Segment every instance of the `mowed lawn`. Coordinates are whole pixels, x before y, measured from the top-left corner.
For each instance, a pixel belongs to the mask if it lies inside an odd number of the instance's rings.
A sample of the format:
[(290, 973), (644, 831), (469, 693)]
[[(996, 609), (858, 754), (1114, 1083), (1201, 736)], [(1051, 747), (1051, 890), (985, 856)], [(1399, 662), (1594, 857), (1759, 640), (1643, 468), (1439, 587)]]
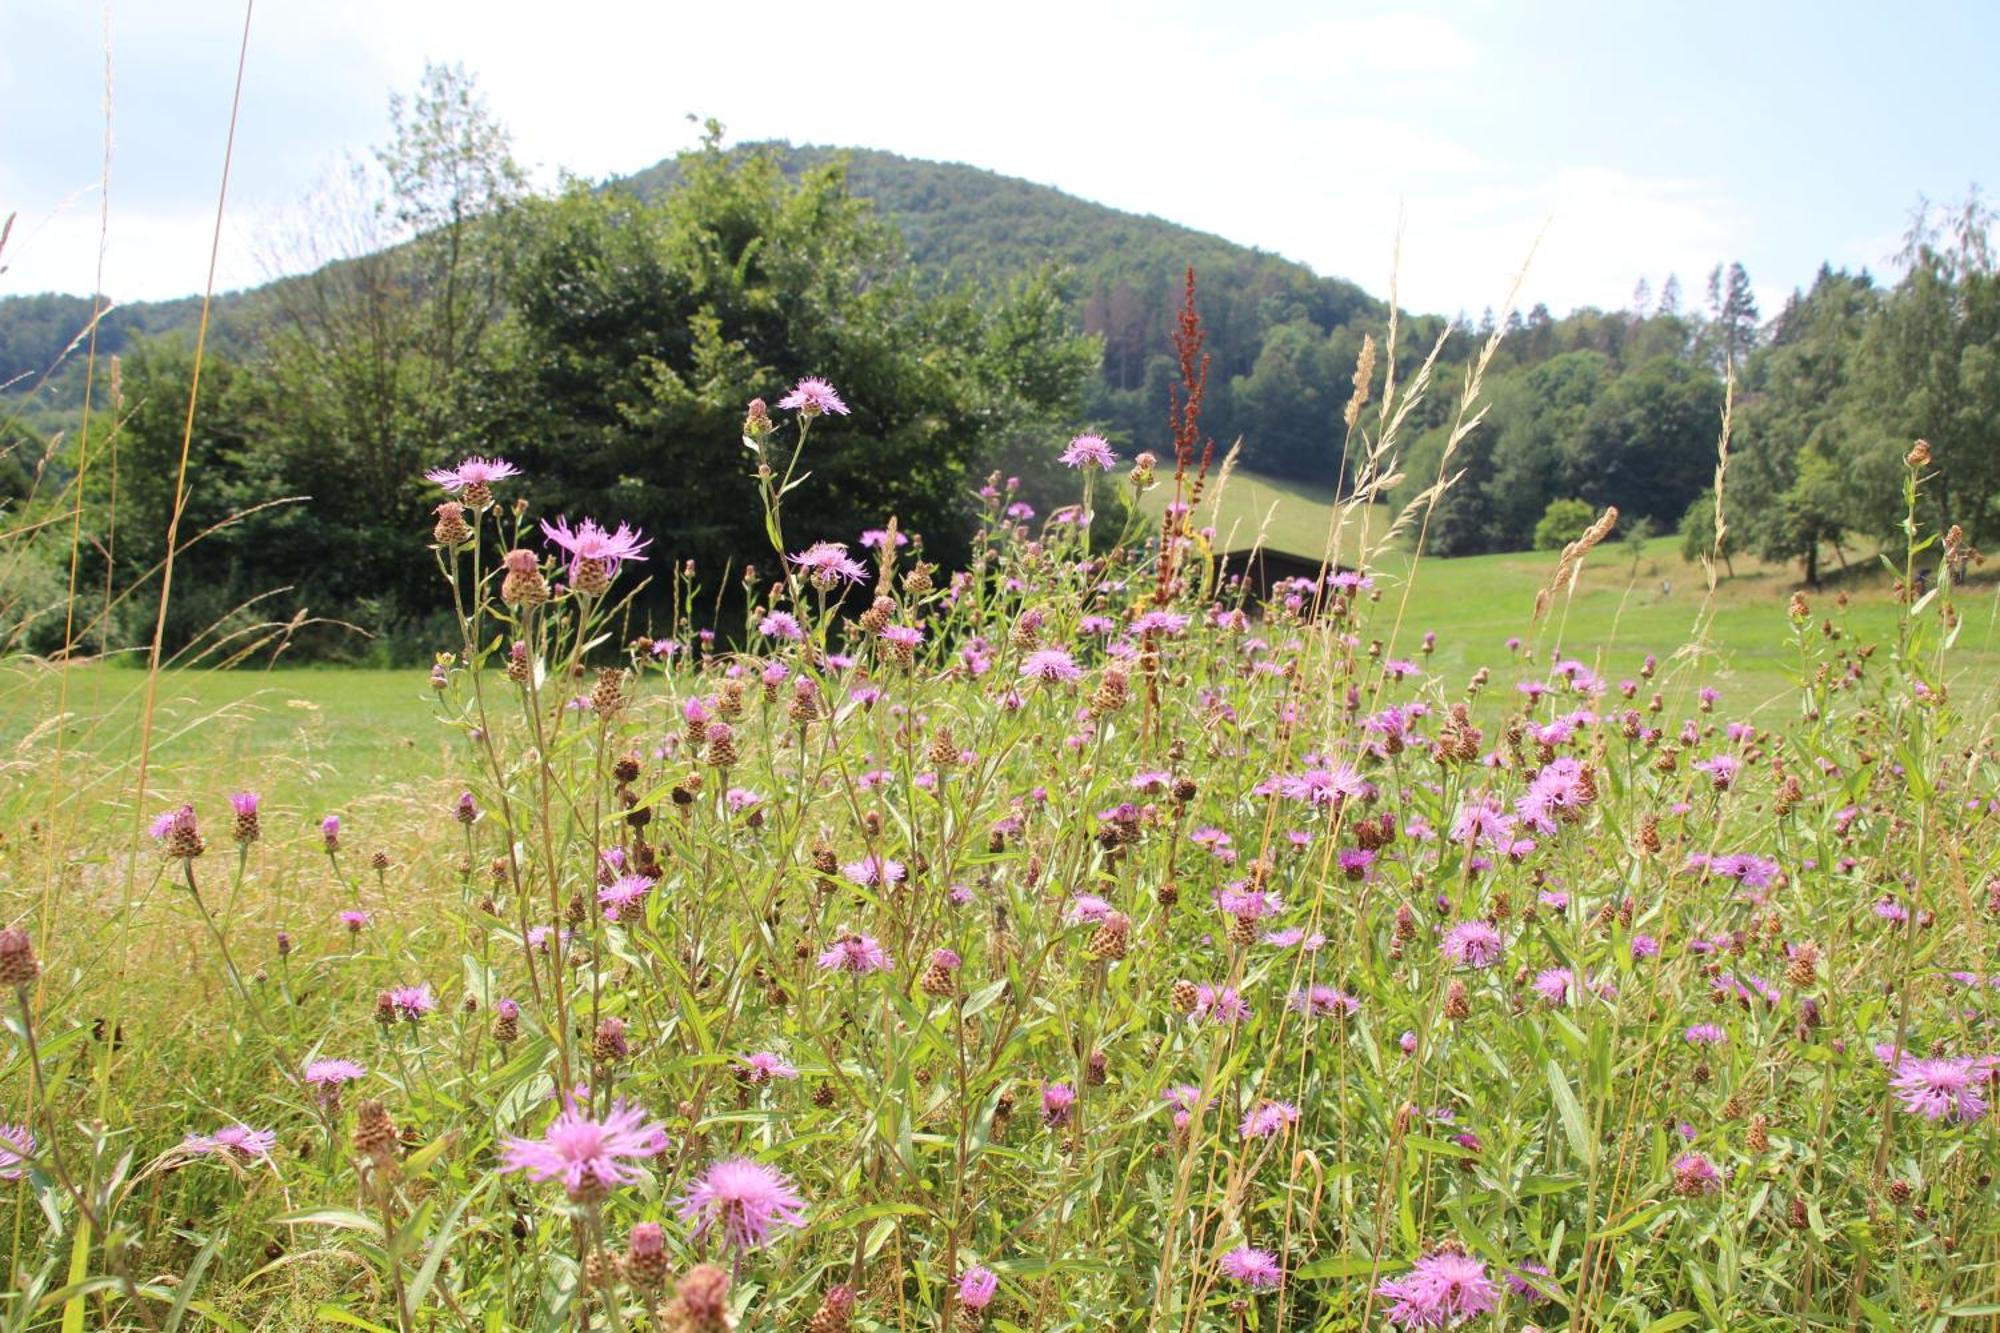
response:
[[(1646, 653), (1661, 659), (1655, 688), (1685, 692), (1709, 683), (1729, 695), (1729, 709), (1771, 718), (1795, 705), (1787, 602), (1796, 583), (1794, 570), (1741, 559), (1709, 599), (1703, 569), (1680, 559), (1678, 537), (1653, 538), (1640, 553), (1615, 539), (1591, 554), (1574, 596), (1557, 595), (1544, 622), (1533, 621), (1534, 597), (1556, 568), (1555, 553), (1531, 552), (1417, 562), (1398, 549), (1377, 561), (1380, 593), (1368, 633), (1395, 655), (1416, 659), (1426, 630), (1438, 635), (1428, 666), (1453, 686), (1486, 665), (1502, 690), (1539, 670), (1522, 657), (1579, 656), (1613, 681), (1635, 676)], [(407, 801), (413, 786), (435, 786), (444, 801), (443, 775), (465, 770), (457, 732), (440, 725), (422, 666), (405, 669), (323, 668), (174, 672), (163, 677), (154, 710), (150, 790), (166, 798), (225, 788), (255, 788), (277, 805), (314, 818), (376, 799)], [(144, 673), (130, 666), (17, 664), (0, 668), (0, 774), (14, 810), (102, 808), (129, 788), (143, 709)], [(1245, 550), (1261, 525), (1272, 548), (1314, 555), (1324, 548), (1330, 493), (1239, 472), (1228, 482), (1219, 516), (1205, 506), (1201, 519), (1217, 523), (1219, 544)], [(1990, 580), (1960, 592), (1964, 626), (1947, 665), (1954, 704), (1968, 716), (1990, 715), (2000, 703), (2000, 587)], [(1857, 643), (1891, 644), (1897, 613), (1886, 574), (1854, 578), (1843, 610), (1832, 588), (1808, 594), (1816, 621), (1830, 616)], [(42, 791), (59, 738), (67, 755), (59, 790)], [(1706, 653), (1674, 658), (1705, 626)], [(1378, 533), (1392, 515), (1380, 508), (1369, 519)], [(1513, 636), (1525, 641), (1516, 658), (1505, 645)], [(1157, 512), (1159, 489), (1146, 498)]]

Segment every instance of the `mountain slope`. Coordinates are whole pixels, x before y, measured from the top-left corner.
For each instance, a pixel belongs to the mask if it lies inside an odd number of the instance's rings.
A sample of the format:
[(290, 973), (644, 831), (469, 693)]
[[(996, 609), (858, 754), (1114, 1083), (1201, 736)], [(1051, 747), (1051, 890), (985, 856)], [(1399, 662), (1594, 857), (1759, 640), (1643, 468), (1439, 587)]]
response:
[[(1218, 440), (1251, 434), (1264, 466), (1286, 471), (1293, 456), (1320, 461), (1334, 404), (1324, 402), (1351, 368), (1360, 337), (1353, 327), (1381, 319), (1385, 307), (1352, 282), (1318, 276), (1301, 264), (1160, 219), (1130, 214), (976, 167), (911, 159), (873, 150), (777, 144), (740, 146), (737, 152), (772, 151), (792, 174), (841, 160), (851, 192), (870, 201), (901, 236), (910, 260), (926, 283), (996, 288), (1051, 263), (1064, 273), (1078, 327), (1103, 338), (1103, 372), (1088, 401), (1091, 418), (1123, 446), (1159, 448), (1172, 375), (1171, 340), (1186, 269), (1195, 268), (1212, 369), (1206, 421)], [(0, 384), (16, 395), (31, 389), (89, 319), (87, 297), (34, 296), (0, 299)], [(99, 330), (99, 355), (123, 352), (135, 336), (191, 325), (199, 302), (185, 299), (119, 306)], [(220, 297), (212, 338), (224, 349), (251, 338), (269, 288)], [(681, 176), (677, 160), (669, 159), (605, 186), (656, 199), (673, 189)], [(55, 420), (81, 397), (75, 364), (35, 400), (27, 419)]]

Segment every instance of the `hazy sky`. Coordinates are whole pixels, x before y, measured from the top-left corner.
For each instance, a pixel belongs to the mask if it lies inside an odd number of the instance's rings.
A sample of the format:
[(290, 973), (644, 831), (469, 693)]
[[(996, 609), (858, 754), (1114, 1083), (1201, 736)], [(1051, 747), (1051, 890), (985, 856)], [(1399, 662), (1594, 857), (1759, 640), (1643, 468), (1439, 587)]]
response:
[[(688, 113), (723, 119), (732, 137), (865, 146), (987, 167), (1271, 250), (1385, 292), (1399, 210), (1406, 216), (1400, 287), (1407, 305), (1450, 313), (1496, 304), (1545, 217), (1551, 226), (1526, 282), (1526, 302), (1625, 306), (1637, 280), (1678, 272), (1691, 300), (1716, 260), (1743, 259), (1768, 309), (1823, 260), (1882, 268), (1919, 194), (1955, 200), (1975, 181), (2000, 186), (2000, 3), (1699, 0), (1651, 6), (1588, 0), (1462, 0), (1458, 3), (1142, 3), (889, 4), (460, 0), (259, 0), (254, 19), (218, 284), (241, 287), (270, 277), (274, 234), (342, 154), (383, 140), (390, 93), (415, 87), (426, 59), (466, 64), (543, 183), (563, 168), (592, 178), (639, 169), (694, 142)], [(108, 8), (112, 144), (103, 288), (123, 300), (189, 294), (203, 283), (243, 8), (227, 0), (10, 0), (0, 50), (0, 213), (19, 211), (0, 292), (89, 291), (97, 268)]]

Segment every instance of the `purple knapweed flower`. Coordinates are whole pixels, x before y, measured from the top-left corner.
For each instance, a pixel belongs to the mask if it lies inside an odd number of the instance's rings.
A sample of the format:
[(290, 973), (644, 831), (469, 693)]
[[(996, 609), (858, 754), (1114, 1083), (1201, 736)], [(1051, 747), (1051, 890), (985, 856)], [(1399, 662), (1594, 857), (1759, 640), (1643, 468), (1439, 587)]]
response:
[(183, 1149), (195, 1153), (222, 1156), (240, 1163), (268, 1160), (276, 1141), (276, 1132), (272, 1130), (257, 1130), (240, 1123), (223, 1127), (208, 1135), (189, 1133), (183, 1143)]
[(1117, 465), (1118, 460), (1108, 441), (1096, 434), (1082, 434), (1073, 438), (1059, 456), (1059, 461), (1072, 468), (1093, 467), (1107, 472)]
[(1985, 1058), (1947, 1058), (1943, 1059), (1906, 1059), (1897, 1064), (1890, 1083), (1905, 1110), (1934, 1121), (1950, 1118), (1963, 1122), (1977, 1121), (1986, 1112), (1988, 1104), (1980, 1092), (1992, 1062)]
[(849, 409), (831, 383), (820, 377), (805, 377), (798, 380), (790, 393), (779, 399), (777, 406), (782, 410), (797, 411), (808, 418), (825, 413), (848, 415)]
[(1454, 926), (1446, 935), (1441, 948), (1445, 957), (1455, 964), (1477, 968), (1487, 968), (1497, 964), (1504, 951), (1503, 939), (1497, 930), (1485, 920), (1469, 920)]
[(846, 935), (837, 940), (818, 956), (818, 964), (821, 969), (831, 971), (844, 971), (859, 975), (886, 970), (891, 966), (891, 958), (873, 937), (857, 933)]
[(585, 518), (572, 530), (565, 515), (553, 523), (542, 519), (540, 526), (545, 538), (569, 556), (569, 578), (575, 583), (585, 562), (596, 562), (606, 577), (615, 576), (624, 561), (629, 560), (642, 562), (647, 558), (639, 553), (651, 543), (637, 530), (622, 521), (615, 530), (607, 531), (593, 519)]
[(756, 631), (765, 637), (793, 641), (803, 640), (803, 630), (798, 620), (791, 613), (783, 611), (773, 611), (760, 619)]
[(669, 1145), (662, 1123), (649, 1120), (644, 1110), (615, 1099), (603, 1120), (592, 1119), (572, 1098), (565, 1098), (564, 1108), (539, 1140), (508, 1136), (502, 1144), (502, 1171), (524, 1171), (533, 1182), (560, 1180), (571, 1199), (599, 1198), (616, 1186), (633, 1184), (641, 1178), (639, 1171), (626, 1163), (657, 1155)]
[(38, 1146), (37, 1138), (24, 1124), (0, 1123), (0, 1180), (18, 1180), (28, 1171), (28, 1159), (34, 1155)]
[(799, 1071), (774, 1053), (761, 1051), (738, 1057), (740, 1073), (746, 1082), (755, 1085), (766, 1083), (774, 1079), (792, 1080), (799, 1078)]
[(1263, 1101), (1245, 1115), (1240, 1127), (1240, 1136), (1244, 1139), (1267, 1139), (1277, 1135), (1298, 1122), (1301, 1112), (1295, 1104), (1281, 1101)]
[(842, 874), (856, 885), (874, 888), (888, 887), (901, 882), (907, 877), (907, 867), (901, 862), (871, 854), (858, 861), (842, 864)]
[(437, 1010), (438, 1003), (428, 982), (419, 985), (394, 988), (386, 993), (397, 1016), (412, 1021)]
[(323, 1059), (308, 1063), (303, 1072), (305, 1082), (318, 1088), (335, 1089), (363, 1077), (367, 1071), (362, 1065), (346, 1059)]
[(842, 581), (855, 582), (867, 576), (866, 567), (850, 556), (844, 543), (823, 541), (814, 544), (802, 552), (786, 556), (788, 560), (806, 575), (815, 587), (825, 590), (830, 589)]
[(506, 460), (472, 456), (464, 459), (454, 467), (427, 470), (424, 474), (427, 480), (454, 494), (466, 489), (490, 486), (494, 482), (521, 475), (519, 469)]
[(1723, 1184), (1721, 1173), (1711, 1160), (1699, 1153), (1691, 1152), (1677, 1157), (1673, 1164), (1676, 1192), (1689, 1197), (1720, 1192)]
[(1283, 1277), (1282, 1269), (1275, 1255), (1263, 1249), (1242, 1245), (1222, 1254), (1218, 1265), (1225, 1275), (1253, 1289), (1271, 1289), (1281, 1285)]
[(970, 1310), (982, 1310), (993, 1300), (998, 1288), (998, 1277), (989, 1269), (978, 1264), (967, 1268), (960, 1276), (957, 1287), (957, 1298), (961, 1306)]
[(1020, 672), (1021, 678), (1053, 683), (1073, 683), (1083, 675), (1071, 654), (1064, 650), (1049, 648), (1030, 652), (1023, 660)]
[(1500, 1293), (1481, 1261), (1456, 1248), (1443, 1248), (1419, 1258), (1408, 1274), (1379, 1283), (1375, 1293), (1390, 1303), (1385, 1313), (1390, 1322), (1404, 1328), (1445, 1328), (1464, 1323), (1493, 1309)]

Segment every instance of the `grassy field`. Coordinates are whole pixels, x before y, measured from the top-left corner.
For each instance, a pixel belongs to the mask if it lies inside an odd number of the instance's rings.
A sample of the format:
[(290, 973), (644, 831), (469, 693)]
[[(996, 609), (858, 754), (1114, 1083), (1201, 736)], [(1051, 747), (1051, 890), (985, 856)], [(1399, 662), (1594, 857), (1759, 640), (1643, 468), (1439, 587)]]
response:
[[(1386, 607), (1409, 595), (1390, 653), (1414, 658), (1424, 632), (1438, 635), (1430, 666), (1451, 680), (1506, 659), (1505, 642), (1518, 635), (1545, 653), (1579, 656), (1613, 679), (1634, 675), (1648, 652), (1666, 660), (1710, 612), (1701, 675), (1734, 695), (1732, 707), (1755, 716), (1787, 706), (1796, 659), (1783, 610), (1797, 582), (1792, 568), (1745, 559), (1721, 579), (1711, 605), (1700, 565), (1682, 560), (1677, 536), (1650, 539), (1636, 561), (1631, 546), (1614, 541), (1593, 553), (1572, 598), (1557, 598), (1537, 645), (1531, 617), (1535, 596), (1556, 566), (1554, 552), (1526, 552), (1413, 562), (1407, 550), (1380, 556), (1377, 575)], [(444, 771), (455, 747), (420, 669), (282, 668), (228, 672), (181, 671), (164, 677), (156, 705), (154, 763), (168, 793), (181, 780), (208, 786), (216, 766), (240, 771), (282, 809), (333, 810)], [(0, 670), (0, 755), (46, 749), (67, 688), (68, 744), (102, 762), (100, 773), (136, 755), (144, 676), (130, 666), (17, 664)], [(1219, 547), (1246, 549), (1261, 528), (1269, 548), (1313, 555), (1324, 549), (1329, 491), (1239, 472), (1227, 482), (1219, 514), (1206, 505), (1200, 517), (1216, 526)], [(1975, 587), (1952, 667), (1961, 707), (1991, 712), (2000, 699), (2000, 585)], [(1852, 579), (1845, 610), (1833, 588), (1810, 597), (1816, 614), (1833, 617), (1858, 642), (1878, 642), (1893, 633), (1896, 611), (1886, 573)], [(1384, 509), (1371, 518), (1378, 531), (1391, 517)], [(1146, 498), (1157, 511), (1161, 488)]]
[[(172, 796), (182, 786), (207, 790), (221, 779), (264, 792), (277, 808), (323, 813), (444, 771), (455, 747), (439, 725), (424, 671), (349, 668), (174, 672), (163, 676), (153, 710), (154, 788)], [(0, 754), (23, 768), (48, 757), (58, 742), (92, 762), (78, 766), (98, 784), (119, 784), (138, 754), (145, 689), (144, 672), (122, 666), (15, 663), (0, 670)], [(64, 804), (93, 798), (97, 784), (50, 794)]]
[[(1542, 650), (1581, 657), (1614, 679), (1633, 674), (1648, 652), (1666, 660), (1707, 618), (1705, 677), (1742, 694), (1735, 706), (1754, 712), (1784, 705), (1796, 662), (1784, 610), (1799, 581), (1796, 568), (1742, 557), (1724, 571), (1711, 600), (1701, 564), (1682, 559), (1678, 535), (1654, 537), (1638, 552), (1615, 536), (1591, 555), (1572, 597), (1557, 599), (1538, 643)], [(1531, 618), (1536, 595), (1557, 565), (1555, 552), (1520, 552), (1415, 562), (1406, 548), (1378, 556), (1375, 571), (1386, 602), (1408, 595), (1401, 631), (1390, 651), (1411, 657), (1426, 630), (1439, 636), (1432, 664), (1450, 674), (1493, 664), (1509, 638), (1535, 639)], [(1267, 549), (1314, 557), (1326, 551), (1331, 488), (1238, 471), (1200, 506), (1196, 520), (1215, 529), (1217, 548), (1241, 552), (1260, 540)], [(1990, 711), (2000, 699), (2000, 586), (1988, 581), (1961, 598), (1967, 617), (1955, 651), (1953, 681), (1965, 693), (1960, 706)], [(1892, 636), (1897, 613), (1887, 572), (1857, 556), (1846, 578), (1808, 596), (1817, 618), (1832, 617), (1845, 632), (1864, 644)], [(1362, 525), (1350, 522), (1342, 540), (1342, 561), (1354, 561)], [(1395, 515), (1378, 506), (1365, 522), (1372, 533), (1383, 532)], [(1142, 502), (1153, 515), (1166, 503), (1167, 487), (1156, 487)]]

